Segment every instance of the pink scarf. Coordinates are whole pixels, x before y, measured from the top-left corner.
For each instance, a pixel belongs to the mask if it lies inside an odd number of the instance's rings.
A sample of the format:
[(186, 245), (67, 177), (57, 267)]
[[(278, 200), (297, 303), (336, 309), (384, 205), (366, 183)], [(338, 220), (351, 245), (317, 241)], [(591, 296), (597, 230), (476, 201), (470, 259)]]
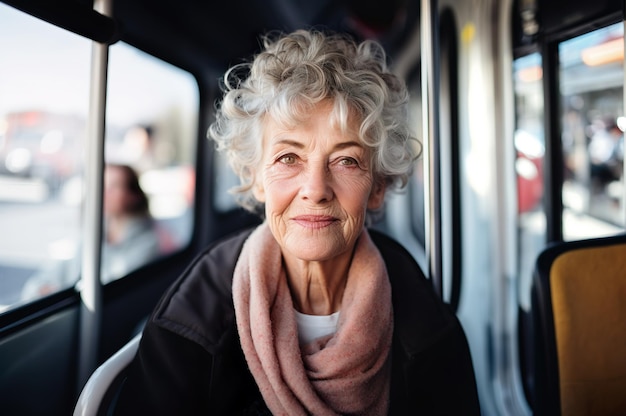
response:
[(357, 242), (343, 297), (337, 332), (333, 335), (319, 339), (301, 348), (298, 343), (297, 325), (291, 296), (282, 263), (282, 252), (265, 222), (253, 232), (244, 245), (234, 273), (233, 292), (235, 311), (240, 341), (249, 367), (268, 407), (275, 416), (356, 414), (361, 415), (387, 415), (390, 378), (390, 351), (393, 329), (393, 317), (391, 301), (391, 290), (384, 262), (365, 229)]

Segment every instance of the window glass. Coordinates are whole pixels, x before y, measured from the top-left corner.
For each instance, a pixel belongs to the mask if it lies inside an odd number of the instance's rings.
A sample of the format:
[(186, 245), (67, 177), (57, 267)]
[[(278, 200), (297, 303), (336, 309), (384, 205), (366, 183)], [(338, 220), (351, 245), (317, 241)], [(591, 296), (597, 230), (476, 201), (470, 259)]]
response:
[[(191, 236), (195, 179), (194, 160), (197, 131), (198, 88), (194, 79), (189, 73), (150, 56), (126, 44), (120, 42), (110, 47), (107, 99), (107, 118), (105, 147), (104, 216), (104, 233), (101, 280), (105, 283), (118, 278), (157, 257), (171, 252), (187, 243)], [(142, 204), (144, 194), (147, 204)], [(132, 182), (138, 182), (138, 186), (132, 186)]]
[[(401, 243), (411, 254), (422, 268), (426, 270), (428, 265), (425, 253), (424, 191), (423, 156), (422, 154), (417, 162), (405, 188), (400, 191), (387, 191), (385, 205), (381, 217), (374, 217), (373, 227), (391, 236)], [(408, 77), (409, 81), (407, 85), (410, 95), (408, 106), (409, 128), (414, 137), (418, 137), (421, 129), (421, 104), (419, 72), (414, 72)], [(422, 148), (422, 139), (412, 141), (416, 152), (420, 152)], [(406, 220), (410, 219), (408, 226)]]
[[(425, 213), (424, 211), (425, 205), (424, 167), (423, 160), (428, 156), (423, 154), (422, 139), (419, 144), (415, 143), (419, 148), (420, 156), (415, 165), (413, 174), (409, 180), (408, 189), (410, 200), (411, 220), (412, 230), (417, 239), (420, 246), (424, 249), (426, 240), (425, 231)], [(421, 116), (422, 116), (421, 97), (420, 91), (421, 87), (421, 79), (416, 76), (409, 82), (408, 87), (410, 93), (409, 108), (409, 120), (412, 132), (420, 132), (422, 123)]]
[(564, 208), (563, 217), (563, 236), (565, 240), (579, 239), (614, 234), (623, 230), (624, 225), (623, 176), (623, 133), (626, 126), (623, 107), (623, 25), (618, 23), (563, 42), (559, 46), (562, 137), (564, 164), (564, 180), (562, 192)]
[(515, 173), (517, 192), (517, 236), (518, 260), (517, 265), (518, 321), (518, 362), (523, 389), (528, 400), (532, 403), (532, 393), (535, 383), (532, 359), (533, 353), (533, 326), (531, 314), (531, 293), (533, 273), (537, 256), (545, 247), (547, 236), (547, 221), (543, 203), (544, 191), (545, 152), (544, 129), (544, 99), (542, 59), (538, 52), (513, 60), (513, 75), (515, 106), (515, 131), (513, 136), (515, 153)]
[(213, 194), (214, 205), (217, 211), (223, 213), (232, 210), (240, 208), (236, 200), (234, 195), (231, 191), (240, 184), (240, 180), (238, 177), (229, 165), (226, 157), (217, 151), (215, 154), (215, 168), (214, 172), (215, 176), (214, 187), (214, 196)]
[[(73, 286), (80, 277), (81, 221), (84, 179), (84, 149), (89, 101), (91, 41), (38, 20), (0, 4), (0, 48), (4, 57), (0, 72), (0, 231), (0, 311)], [(191, 237), (195, 181), (194, 152), (197, 134), (198, 87), (192, 76), (185, 71), (151, 57), (121, 42), (110, 48), (107, 96), (105, 151), (103, 240), (101, 277), (103, 284), (122, 277), (144, 264), (174, 251), (187, 243)]]
[(544, 158), (545, 148), (544, 143), (544, 116), (541, 56), (537, 52), (515, 60), (513, 65), (514, 73), (515, 106), (516, 114), (516, 128), (514, 136), (515, 166), (517, 186), (518, 238), (519, 253), (518, 274), (520, 278), (520, 305), (526, 310), (530, 310), (530, 291), (532, 271), (537, 254), (545, 246), (546, 234), (546, 217), (542, 203), (544, 192), (543, 184)]
[(41, 269), (73, 256), (80, 230), (80, 200), (72, 200), (70, 189), (75, 178), (81, 178), (83, 165), (83, 143), (85, 135), (89, 88), (90, 41), (58, 28), (0, 3), (0, 51), (2, 58), (0, 69), (0, 310), (5, 310), (25, 299), (49, 293), (53, 289), (43, 284), (32, 291), (25, 286), (28, 280)]

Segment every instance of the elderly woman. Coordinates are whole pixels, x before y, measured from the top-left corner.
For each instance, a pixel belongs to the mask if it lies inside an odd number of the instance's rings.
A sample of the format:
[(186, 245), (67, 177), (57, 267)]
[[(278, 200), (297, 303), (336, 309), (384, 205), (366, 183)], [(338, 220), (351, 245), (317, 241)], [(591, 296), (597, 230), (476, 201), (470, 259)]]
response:
[(386, 69), (384, 50), (371, 40), (358, 45), (346, 37), (311, 31), (299, 31), (265, 42), (265, 48), (251, 64), (233, 68), (225, 75), (225, 94), (209, 132), (242, 180), (236, 192), (243, 207), (263, 213), (264, 222), (254, 230), (247, 230), (209, 247), (163, 297), (148, 323), (117, 406), (118, 414), (253, 414), (294, 415), (479, 414), (473, 369), (465, 336), (456, 318), (436, 297), (411, 256), (390, 238), (366, 229), (369, 217), (382, 209), (386, 191), (405, 186), (418, 151), (407, 130), (407, 90), (400, 80)]

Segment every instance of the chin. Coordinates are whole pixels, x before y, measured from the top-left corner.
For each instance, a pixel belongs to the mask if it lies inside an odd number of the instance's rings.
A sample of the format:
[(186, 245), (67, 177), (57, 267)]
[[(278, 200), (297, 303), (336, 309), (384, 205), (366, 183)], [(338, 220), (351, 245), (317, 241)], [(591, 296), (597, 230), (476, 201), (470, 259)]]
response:
[(332, 259), (346, 252), (347, 248), (343, 244), (341, 245), (321, 239), (316, 238), (315, 241), (309, 242), (303, 239), (296, 244), (290, 247), (286, 247), (289, 252), (300, 260), (307, 261), (324, 261)]

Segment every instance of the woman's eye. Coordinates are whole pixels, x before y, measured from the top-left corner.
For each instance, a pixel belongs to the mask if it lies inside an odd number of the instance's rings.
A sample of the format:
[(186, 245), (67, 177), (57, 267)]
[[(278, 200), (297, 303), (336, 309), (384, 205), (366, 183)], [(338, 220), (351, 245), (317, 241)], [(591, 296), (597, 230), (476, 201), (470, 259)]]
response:
[(290, 165), (294, 164), (296, 162), (296, 158), (294, 155), (290, 154), (289, 155), (285, 155), (280, 157), (279, 160), (279, 162), (283, 164)]
[(354, 166), (358, 165), (357, 161), (353, 158), (347, 157), (348, 158), (344, 158), (339, 161), (339, 164), (343, 166)]

